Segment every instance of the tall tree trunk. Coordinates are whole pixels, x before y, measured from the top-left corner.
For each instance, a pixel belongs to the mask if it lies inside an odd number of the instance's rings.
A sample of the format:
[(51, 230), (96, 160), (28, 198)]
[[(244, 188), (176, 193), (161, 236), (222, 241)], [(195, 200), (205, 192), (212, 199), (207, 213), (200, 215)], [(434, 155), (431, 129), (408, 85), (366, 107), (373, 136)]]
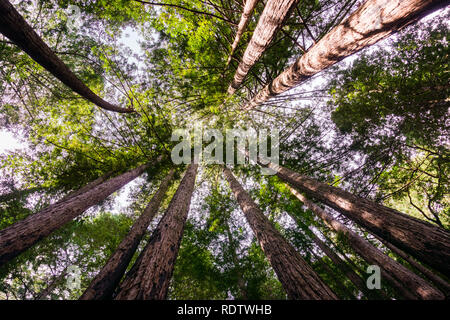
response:
[(186, 221), (194, 188), (198, 165), (194, 164), (190, 164), (166, 212), (150, 238), (148, 243), (120, 286), (117, 294), (115, 300), (161, 300), (166, 299), (170, 280), (172, 276)]
[(106, 110), (124, 113), (135, 112), (131, 109), (121, 108), (105, 101), (89, 89), (47, 45), (32, 28), (12, 5), (8, 0), (0, 0), (0, 32), (23, 50), (33, 59), (67, 86), (87, 100)]
[(245, 30), (249, 22), (252, 15), (253, 11), (259, 0), (246, 0), (246, 1), (242, 15), (238, 26), (236, 35), (233, 43), (231, 49), (229, 57), (226, 64), (227, 68), (229, 64), (241, 38), (241, 37)]
[(337, 287), (349, 297), (354, 300), (356, 299), (356, 298), (349, 288), (342, 282), (340, 278), (335, 275), (337, 275), (335, 271), (331, 269), (329, 265), (324, 260), (324, 259), (314, 252), (313, 248), (308, 248), (308, 250), (316, 259), (322, 267), (329, 275), (333, 277), (333, 280), (336, 286)]
[(377, 236), (375, 236), (378, 240), (382, 242), (386, 247), (409, 263), (414, 269), (418, 271), (439, 288), (443, 291), (448, 299), (450, 296), (450, 284), (439, 276), (423, 265), (419, 263), (413, 258), (409, 255), (403, 251), (391, 244)]
[(224, 168), (224, 173), (237, 200), (248, 222), (260, 244), (262, 249), (270, 262), (289, 298), (292, 299), (328, 299), (332, 300), (337, 299), (336, 295), (330, 289), (299, 254), (282, 236), (269, 221), (236, 179), (228, 168)]
[[(4, 264), (39, 241), (78, 216), (92, 206), (99, 203), (126, 184), (142, 174), (151, 164), (144, 164), (134, 169), (112, 178), (81, 194), (61, 202), (56, 203), (39, 212), (28, 217), (0, 231), (0, 265)], [(156, 161), (160, 161), (161, 157)]]
[(309, 200), (292, 187), (289, 187), (290, 191), (311, 210), (320, 218), (326, 222), (332, 229), (346, 237), (347, 240), (354, 250), (368, 262), (372, 264), (377, 265), (384, 271), (383, 275), (388, 277), (391, 276), (396, 279), (390, 282), (400, 291), (400, 293), (409, 299), (445, 299), (444, 295), (438, 290), (433, 287), (417, 275), (402, 265), (386, 255), (357, 234), (335, 219), (327, 212)]
[(150, 223), (158, 212), (160, 206), (165, 194), (174, 175), (175, 171), (172, 169), (162, 182), (158, 190), (153, 197), (141, 216), (136, 221), (127, 235), (122, 241), (107, 262), (82, 295), (79, 300), (103, 300), (111, 298), (115, 289), (119, 283), (127, 268), (134, 254)]
[(240, 294), (240, 298), (239, 296), (238, 299), (247, 300), (248, 298), (247, 289), (245, 281), (243, 277), (243, 274), (242, 269), (237, 256), (236, 251), (237, 250), (230, 228), (228, 223), (226, 220), (225, 225), (225, 227), (229, 244), (230, 246), (230, 254), (232, 258), (232, 260), (235, 266), (237, 281)]
[(256, 63), (274, 38), (277, 32), (282, 26), (285, 20), (289, 15), (293, 7), (297, 4), (298, 0), (268, 0), (262, 13), (258, 21), (258, 23), (248, 46), (245, 51), (241, 61), (236, 72), (233, 80), (228, 89), (228, 94), (232, 95), (240, 86), (244, 80), (252, 66)]
[(353, 54), (371, 45), (396, 32), (431, 12), (444, 7), (449, 4), (449, 0), (403, 0), (399, 1), (389, 0), (368, 0), (344, 21), (333, 29), (318, 42), (314, 45), (293, 64), (284, 71), (269, 84), (256, 94), (243, 109), (251, 109), (265, 102), (269, 99), (294, 87), (307, 80), (314, 75)]
[(276, 172), (279, 178), (308, 195), (340, 212), (367, 230), (391, 243), (448, 276), (450, 272), (450, 232), (426, 222), (363, 198), (354, 195), (348, 192), (299, 174), (276, 164), (271, 163), (267, 165)]
[[(330, 259), (347, 277), (355, 286), (359, 290), (368, 298), (378, 298), (379, 296), (376, 292), (368, 289), (364, 280), (344, 261), (323, 241), (305, 224), (297, 217), (293, 213), (289, 212), (288, 213), (291, 217), (307, 234), (310, 238)], [(295, 190), (291, 190), (292, 193), (296, 192)]]

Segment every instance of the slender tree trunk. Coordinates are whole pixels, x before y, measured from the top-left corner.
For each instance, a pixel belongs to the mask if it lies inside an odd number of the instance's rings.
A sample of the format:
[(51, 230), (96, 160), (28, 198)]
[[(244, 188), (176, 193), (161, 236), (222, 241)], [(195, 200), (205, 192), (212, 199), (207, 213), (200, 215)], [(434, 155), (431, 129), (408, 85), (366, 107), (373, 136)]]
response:
[(313, 270), (301, 257), (297, 251), (287, 242), (264, 215), (233, 175), (229, 169), (224, 168), (224, 173), (237, 200), (248, 222), (284, 288), (287, 294), (290, 299), (326, 299), (333, 300), (338, 298), (331, 290)]
[(333, 29), (318, 42), (314, 45), (293, 64), (284, 71), (269, 84), (260, 91), (245, 105), (244, 109), (251, 109), (265, 102), (269, 99), (294, 87), (307, 80), (312, 76), (353, 54), (371, 45), (396, 32), (431, 12), (444, 7), (449, 4), (448, 0), (368, 0), (344, 21)]
[(89, 89), (47, 45), (32, 28), (12, 5), (8, 0), (0, 0), (0, 32), (23, 50), (33, 59), (67, 86), (87, 100), (106, 110), (124, 113), (135, 112), (131, 109), (121, 108), (105, 101)]
[(262, 13), (258, 21), (258, 23), (248, 46), (246, 49), (241, 61), (236, 72), (233, 80), (228, 89), (228, 94), (232, 95), (240, 86), (244, 80), (252, 66), (256, 63), (275, 37), (276, 33), (282, 26), (284, 22), (290, 14), (292, 8), (297, 4), (298, 0), (268, 0)]
[[(134, 169), (108, 180), (84, 193), (71, 198), (65, 201), (56, 203), (39, 212), (28, 217), (0, 231), (0, 266), (13, 258), (70, 221), (81, 214), (87, 209), (94, 205), (99, 203), (126, 184), (142, 174), (151, 164), (144, 164)], [(161, 157), (156, 161), (160, 161)]]
[(100, 300), (111, 299), (114, 291), (125, 272), (134, 254), (150, 223), (158, 212), (161, 203), (172, 179), (175, 171), (172, 169), (162, 182), (158, 190), (153, 197), (141, 216), (136, 221), (127, 235), (122, 241), (107, 262), (82, 295), (79, 300)]
[[(369, 290), (364, 280), (344, 261), (324, 242), (311, 230), (303, 223), (300, 219), (290, 212), (288, 213), (291, 217), (307, 234), (311, 239), (330, 259), (347, 277), (355, 286), (359, 290), (368, 298), (377, 298), (380, 296), (377, 294), (373, 290)], [(291, 192), (296, 192), (295, 190), (291, 190)]]
[(62, 273), (55, 277), (51, 282), (45, 289), (40, 292), (38, 292), (36, 296), (35, 295), (34, 300), (47, 300), (48, 297), (53, 291), (60, 282), (63, 281), (67, 274), (67, 268), (65, 268)]
[(314, 179), (300, 175), (284, 167), (269, 162), (268, 166), (276, 172), (279, 178), (301, 191), (340, 212), (367, 230), (407, 252), (446, 275), (450, 275), (450, 232), (426, 222), (363, 198), (358, 197), (344, 190), (320, 182)]
[(417, 262), (416, 260), (406, 253), (393, 245), (387, 242), (379, 237), (375, 236), (378, 240), (382, 242), (386, 247), (399, 256), (409, 263), (414, 269), (418, 271), (439, 288), (443, 291), (447, 298), (450, 297), (450, 284), (429, 269), (423, 265)]
[[(330, 268), (330, 266), (325, 262), (323, 258), (317, 255), (312, 248), (309, 248), (309, 252), (313, 255), (322, 267), (329, 275), (333, 277), (333, 280), (336, 286), (337, 287), (349, 297), (351, 297), (351, 299), (355, 300), (356, 298), (349, 288), (345, 286), (345, 285), (338, 276), (337, 278), (336, 276), (336, 272)], [(334, 291), (333, 292), (336, 294)]]
[(243, 277), (241, 265), (240, 265), (236, 252), (236, 247), (228, 222), (225, 222), (225, 226), (229, 244), (230, 246), (230, 252), (233, 262), (235, 266), (236, 274), (240, 295), (239, 299), (247, 300), (248, 299), (246, 283)]
[(226, 64), (227, 68), (229, 64), (241, 38), (241, 37), (245, 30), (249, 22), (252, 15), (253, 11), (257, 4), (259, 0), (246, 0), (246, 1), (242, 15), (238, 26), (236, 35), (234, 41), (232, 45), (230, 54)]
[(329, 213), (322, 209), (314, 203), (310, 201), (296, 190), (289, 186), (290, 191), (311, 210), (320, 218), (326, 222), (332, 229), (346, 237), (347, 240), (354, 250), (368, 262), (372, 264), (377, 265), (384, 271), (383, 276), (390, 278), (391, 275), (395, 281), (390, 281), (400, 292), (405, 298), (412, 299), (445, 299), (444, 295), (438, 290), (433, 287), (417, 275), (402, 265), (386, 255), (357, 234), (335, 219)]
[(172, 276), (186, 221), (194, 188), (198, 165), (194, 163), (189, 166), (174, 196), (171, 201), (167, 210), (132, 269), (128, 272), (117, 293), (115, 300), (161, 300), (166, 299), (168, 291), (170, 280)]
[(336, 254), (319, 238), (313, 233), (312, 239), (318, 246), (330, 259), (345, 275), (355, 286), (359, 290), (368, 298), (373, 296), (372, 292), (368, 289), (364, 280), (349, 266)]

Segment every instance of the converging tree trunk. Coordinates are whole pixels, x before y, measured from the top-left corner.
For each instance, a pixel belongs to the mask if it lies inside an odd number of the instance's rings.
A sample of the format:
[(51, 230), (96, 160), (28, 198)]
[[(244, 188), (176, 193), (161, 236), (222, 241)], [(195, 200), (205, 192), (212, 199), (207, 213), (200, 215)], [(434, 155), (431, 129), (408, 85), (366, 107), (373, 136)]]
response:
[(237, 30), (235, 38), (231, 48), (230, 54), (227, 61), (226, 66), (227, 68), (231, 60), (233, 55), (244, 32), (249, 22), (252, 15), (252, 13), (259, 0), (246, 0), (242, 16), (241, 17)]
[(275, 37), (276, 33), (282, 26), (285, 20), (289, 15), (293, 7), (297, 4), (298, 0), (268, 0), (262, 13), (258, 21), (258, 23), (248, 46), (245, 51), (241, 61), (236, 72), (233, 80), (228, 89), (228, 94), (232, 95), (240, 86), (244, 80), (252, 66), (256, 63)]
[(198, 165), (196, 164), (190, 164), (182, 180), (163, 217), (150, 238), (148, 243), (118, 289), (115, 300), (161, 300), (166, 299), (170, 282), (173, 272), (190, 206), (191, 199), (194, 189)]
[(314, 75), (347, 57), (365, 48), (398, 31), (408, 25), (415, 22), (427, 14), (449, 4), (449, 0), (404, 0), (400, 1), (388, 0), (368, 0), (354, 12), (344, 21), (333, 29), (289, 67), (279, 75), (269, 84), (261, 90), (245, 105), (244, 109), (251, 109), (263, 103), (269, 99), (286, 91), (300, 84)]
[(8, 0), (0, 0), (0, 32), (18, 46), (34, 60), (67, 86), (87, 100), (106, 110), (122, 113), (127, 113), (134, 112), (134, 109), (121, 108), (103, 100), (84, 84), (52, 50), (48, 46), (39, 36), (12, 5)]
[(348, 192), (299, 174), (283, 167), (269, 162), (268, 166), (276, 172), (278, 177), (309, 196), (338, 211), (364, 228), (400, 248), (446, 275), (450, 275), (450, 233), (446, 230), (369, 200), (354, 195)]
[[(108, 196), (139, 176), (151, 165), (148, 163), (110, 179), (81, 194), (61, 202), (56, 203), (37, 213), (29, 216), (23, 220), (16, 223), (0, 231), (0, 265), (4, 264), (39, 241), (78, 216), (93, 205), (97, 204), (106, 199)], [(160, 156), (156, 161), (160, 162)]]
[(150, 223), (158, 212), (160, 206), (165, 194), (174, 175), (175, 171), (172, 169), (162, 182), (159, 188), (140, 217), (136, 221), (127, 235), (119, 245), (113, 254), (82, 295), (79, 300), (103, 300), (111, 298), (115, 289), (119, 283), (127, 268), (134, 254)]
[(445, 297), (441, 292), (430, 285), (424, 280), (410, 270), (386, 255), (381, 251), (340, 222), (335, 219), (327, 212), (309, 200), (295, 189), (288, 186), (291, 192), (321, 219), (325, 221), (328, 226), (345, 237), (354, 250), (368, 262), (372, 264), (377, 265), (384, 271), (383, 275), (392, 276), (396, 280), (391, 282), (400, 292), (405, 298), (412, 299), (444, 299)]
[(260, 244), (262, 249), (270, 262), (289, 298), (292, 299), (301, 299), (332, 300), (337, 299), (336, 295), (330, 289), (291, 245), (282, 236), (269, 221), (236, 179), (228, 168), (224, 168), (224, 174), (248, 222)]

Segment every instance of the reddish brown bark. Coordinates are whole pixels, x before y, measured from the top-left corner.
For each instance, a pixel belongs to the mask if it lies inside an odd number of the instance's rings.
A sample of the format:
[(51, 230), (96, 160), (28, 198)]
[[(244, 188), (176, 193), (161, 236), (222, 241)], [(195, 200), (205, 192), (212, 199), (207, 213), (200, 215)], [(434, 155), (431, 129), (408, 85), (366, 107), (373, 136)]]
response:
[(260, 91), (245, 105), (244, 109), (251, 109), (265, 102), (269, 99), (294, 87), (307, 80), (312, 76), (353, 54), (369, 46), (394, 33), (408, 25), (415, 22), (425, 15), (449, 4), (448, 0), (368, 0), (349, 17), (334, 28), (317, 43), (313, 46), (292, 65), (284, 71), (269, 84)]
[(229, 64), (241, 38), (249, 22), (252, 15), (252, 13), (259, 0), (246, 0), (243, 12), (238, 26), (236, 35), (234, 41), (232, 45), (230, 54), (226, 64), (227, 68)]
[(0, 231), (0, 265), (4, 264), (39, 241), (78, 216), (92, 206), (99, 203), (126, 184), (142, 174), (148, 168), (150, 164), (145, 164), (104, 182), (79, 195), (70, 198), (65, 201), (56, 203), (37, 213), (29, 216), (23, 220), (16, 223)]
[(198, 165), (196, 164), (190, 164), (166, 212), (153, 233), (148, 243), (120, 286), (115, 299), (120, 300), (161, 300), (166, 299), (169, 285), (183, 234), (185, 224), (188, 214), (192, 195), (194, 188)]
[(441, 292), (430, 285), (417, 275), (402, 265), (386, 255), (357, 234), (335, 219), (327, 212), (309, 200), (292, 187), (289, 187), (290, 191), (312, 211), (320, 218), (325, 221), (328, 226), (337, 232), (345, 236), (352, 248), (369, 263), (379, 266), (382, 271), (383, 276), (388, 279), (394, 278), (390, 282), (405, 298), (412, 299), (444, 299), (445, 297)]
[(228, 89), (228, 94), (232, 95), (240, 86), (244, 80), (252, 66), (256, 63), (275, 37), (276, 33), (282, 26), (285, 20), (289, 15), (293, 7), (297, 4), (298, 0), (268, 0), (268, 1), (258, 21), (258, 23), (248, 46), (245, 51), (241, 61), (236, 72), (233, 80)]
[(290, 244), (281, 235), (264, 215), (233, 175), (229, 169), (224, 168), (224, 173), (237, 200), (248, 222), (260, 244), (263, 251), (271, 264), (288, 296), (291, 299), (301, 299), (332, 300), (337, 299), (336, 295), (330, 289)]
[(32, 28), (12, 5), (8, 0), (0, 0), (0, 32), (18, 46), (34, 60), (67, 86), (87, 100), (106, 110), (122, 113), (128, 113), (135, 111), (132, 109), (121, 108), (104, 100), (89, 89), (47, 45)]
[(372, 233), (389, 242), (446, 275), (450, 274), (450, 233), (446, 230), (369, 200), (354, 195), (346, 191), (326, 184), (305, 176), (300, 175), (286, 168), (270, 163), (269, 167), (275, 171), (280, 179), (290, 184), (300, 191), (340, 212), (344, 215)]
[(82, 295), (79, 300), (103, 300), (111, 298), (115, 289), (119, 283), (127, 268), (150, 223), (158, 212), (161, 203), (172, 179), (175, 171), (172, 169), (162, 182), (158, 190), (153, 197), (141, 216), (136, 221), (127, 235), (119, 245), (113, 254)]

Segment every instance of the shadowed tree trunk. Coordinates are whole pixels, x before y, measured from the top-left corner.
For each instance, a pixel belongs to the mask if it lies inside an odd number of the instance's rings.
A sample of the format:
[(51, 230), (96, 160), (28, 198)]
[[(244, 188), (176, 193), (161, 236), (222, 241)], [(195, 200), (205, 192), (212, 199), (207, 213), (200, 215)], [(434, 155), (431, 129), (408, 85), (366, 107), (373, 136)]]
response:
[(428, 279), (439, 288), (443, 291), (447, 298), (450, 297), (450, 284), (429, 269), (423, 265), (417, 262), (416, 260), (406, 253), (393, 245), (380, 238), (375, 236), (378, 240), (382, 242), (386, 247), (399, 256), (409, 263), (414, 269), (418, 271)]
[(68, 67), (47, 45), (24, 19), (8, 0), (0, 0), (0, 32), (18, 46), (34, 60), (67, 86), (87, 100), (106, 110), (122, 113), (128, 113), (135, 111), (132, 109), (121, 108), (103, 100), (84, 84)]
[(248, 222), (260, 244), (262, 249), (270, 262), (289, 298), (292, 299), (301, 299), (332, 300), (337, 299), (336, 295), (330, 289), (291, 245), (282, 236), (269, 221), (236, 179), (228, 168), (224, 168), (224, 173), (237, 200)]
[(348, 192), (299, 174), (283, 167), (269, 162), (268, 166), (276, 172), (279, 178), (311, 197), (326, 205), (330, 206), (372, 233), (393, 244), (446, 275), (450, 275), (450, 232), (426, 222), (363, 198), (354, 195)]
[[(72, 197), (64, 201), (56, 203), (39, 212), (28, 217), (0, 231), (0, 265), (4, 264), (39, 241), (81, 214), (90, 207), (103, 201), (110, 195), (143, 173), (150, 165), (150, 162), (110, 179), (90, 189), (82, 194)], [(155, 162), (162, 161), (160, 156)]]
[(114, 291), (125, 272), (134, 254), (150, 223), (158, 211), (161, 203), (172, 179), (175, 171), (172, 169), (162, 182), (158, 190), (153, 197), (141, 216), (136, 221), (127, 235), (122, 241), (107, 262), (82, 295), (79, 300), (98, 300), (111, 299)]
[(241, 38), (241, 37), (245, 30), (249, 22), (252, 15), (252, 13), (259, 0), (246, 0), (243, 12), (238, 26), (236, 35), (233, 43), (231, 49), (229, 57), (226, 64), (227, 68), (229, 64)]
[(99, 185), (104, 182), (113, 175), (114, 171), (109, 171), (109, 172), (89, 183), (77, 190), (71, 192), (58, 201), (59, 203), (62, 202), (66, 201), (71, 198), (75, 197)]
[(398, 31), (407, 25), (415, 22), (427, 14), (449, 4), (449, 0), (404, 0), (400, 1), (388, 0), (368, 0), (349, 17), (334, 28), (295, 62), (278, 76), (269, 84), (261, 90), (245, 105), (244, 109), (251, 109), (265, 102), (269, 99), (286, 91), (298, 85), (323, 70), (342, 60), (346, 57), (359, 51)]
[(390, 281), (400, 292), (406, 299), (445, 299), (444, 295), (438, 290), (433, 287), (417, 275), (399, 263), (389, 257), (357, 234), (335, 219), (329, 213), (322, 209), (314, 203), (310, 201), (296, 190), (288, 186), (291, 192), (321, 219), (325, 221), (328, 226), (345, 237), (354, 250), (368, 262), (379, 266), (382, 271), (384, 271), (383, 276), (392, 276), (395, 281)]
[(190, 164), (166, 212), (150, 238), (148, 243), (118, 289), (115, 300), (162, 300), (166, 299), (169, 285), (173, 272), (185, 225), (189, 210), (191, 199), (194, 189), (198, 165), (196, 164)]
[[(323, 241), (307, 226), (303, 223), (300, 219), (290, 212), (287, 212), (291, 217), (307, 234), (310, 238), (330, 259), (347, 277), (355, 286), (359, 290), (368, 298), (372, 298), (379, 299), (379, 294), (378, 294), (372, 290), (368, 289), (366, 284), (364, 280), (343, 260)], [(296, 192), (293, 188), (292, 193)]]
[(293, 7), (297, 4), (298, 0), (268, 0), (260, 17), (249, 44), (245, 51), (241, 61), (236, 72), (233, 80), (228, 89), (228, 94), (232, 95), (240, 86), (244, 80), (252, 66), (256, 63), (275, 37), (276, 33), (282, 26), (285, 20), (289, 15)]

